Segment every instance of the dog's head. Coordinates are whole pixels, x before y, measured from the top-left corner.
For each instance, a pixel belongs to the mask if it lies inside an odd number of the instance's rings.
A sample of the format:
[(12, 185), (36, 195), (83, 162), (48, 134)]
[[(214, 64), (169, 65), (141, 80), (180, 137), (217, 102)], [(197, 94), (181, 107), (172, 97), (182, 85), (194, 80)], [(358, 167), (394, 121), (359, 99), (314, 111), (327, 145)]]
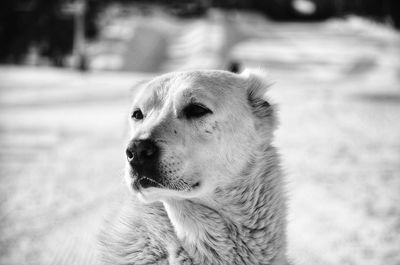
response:
[(172, 197), (189, 198), (200, 198), (210, 196), (217, 187), (221, 188), (233, 182), (243, 181), (242, 176), (253, 159), (258, 146), (271, 143), (275, 123), (273, 107), (263, 98), (268, 86), (258, 75), (247, 72), (240, 74), (210, 70), (173, 73), (161, 76), (140, 87), (135, 95), (130, 117), (132, 133), (126, 151), (127, 159), (126, 178), (131, 188), (142, 200), (150, 202)]

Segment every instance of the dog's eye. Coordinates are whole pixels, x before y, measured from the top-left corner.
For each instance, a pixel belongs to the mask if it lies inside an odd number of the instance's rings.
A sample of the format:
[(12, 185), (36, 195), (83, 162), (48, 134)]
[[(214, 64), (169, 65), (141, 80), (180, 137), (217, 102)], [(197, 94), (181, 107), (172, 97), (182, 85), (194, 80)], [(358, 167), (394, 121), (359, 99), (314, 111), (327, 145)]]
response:
[(143, 114), (141, 110), (139, 109), (135, 110), (132, 114), (131, 117), (137, 120), (139, 120), (143, 119)]
[(199, 104), (190, 104), (184, 108), (183, 111), (184, 116), (188, 119), (200, 118), (201, 117), (212, 113), (212, 111), (204, 106)]

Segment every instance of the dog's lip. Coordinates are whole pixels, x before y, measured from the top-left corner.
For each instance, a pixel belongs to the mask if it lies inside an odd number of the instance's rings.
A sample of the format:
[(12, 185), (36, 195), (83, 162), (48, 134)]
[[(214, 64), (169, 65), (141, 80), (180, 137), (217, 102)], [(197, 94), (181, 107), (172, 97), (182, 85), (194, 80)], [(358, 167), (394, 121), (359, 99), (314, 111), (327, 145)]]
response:
[[(150, 178), (143, 176), (139, 178), (137, 178), (133, 181), (131, 185), (133, 189), (133, 190), (138, 191), (152, 187), (157, 188), (162, 188), (167, 189), (168, 187)], [(201, 186), (201, 182), (197, 182), (190, 186), (190, 187), (188, 191), (197, 189)]]
[[(171, 189), (174, 190), (174, 188), (162, 183), (151, 177), (140, 174), (136, 171), (131, 170), (133, 171), (130, 172), (130, 177), (131, 181), (130, 186), (134, 191), (139, 192), (149, 188)], [(198, 181), (191, 185), (187, 183), (186, 189), (184, 190), (189, 191), (199, 189), (201, 185), (201, 181)]]
[(145, 176), (142, 176), (138, 178), (137, 183), (140, 187), (145, 189), (146, 188), (152, 187), (167, 188), (164, 185), (153, 179)]
[(166, 188), (166, 186), (161, 183), (154, 178), (149, 176), (143, 175), (143, 173), (139, 173), (138, 170), (131, 168), (130, 174), (131, 184), (132, 189), (136, 191), (141, 191), (139, 190), (148, 188), (152, 187), (161, 188)]

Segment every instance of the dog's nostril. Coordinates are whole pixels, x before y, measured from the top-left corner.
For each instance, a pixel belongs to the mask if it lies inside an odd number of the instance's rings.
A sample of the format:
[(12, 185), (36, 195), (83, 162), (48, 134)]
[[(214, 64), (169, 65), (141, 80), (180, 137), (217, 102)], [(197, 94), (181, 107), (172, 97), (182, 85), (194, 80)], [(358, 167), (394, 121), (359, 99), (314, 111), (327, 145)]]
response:
[(132, 161), (133, 157), (134, 157), (133, 153), (129, 150), (127, 148), (126, 153), (126, 155), (129, 162)]

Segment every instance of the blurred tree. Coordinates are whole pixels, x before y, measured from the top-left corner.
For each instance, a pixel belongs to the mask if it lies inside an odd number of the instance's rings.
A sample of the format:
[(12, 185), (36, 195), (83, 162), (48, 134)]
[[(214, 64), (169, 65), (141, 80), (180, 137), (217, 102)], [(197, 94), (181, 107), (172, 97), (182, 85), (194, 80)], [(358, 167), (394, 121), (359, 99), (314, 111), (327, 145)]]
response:
[(400, 29), (400, 1), (398, 0), (387, 0), (387, 8), (394, 25), (397, 29)]
[(368, 17), (380, 21), (386, 22), (389, 18), (395, 27), (399, 29), (400, 27), (400, 0), (361, 0), (353, 1), (339, 0), (335, 0), (338, 4), (337, 15), (351, 14), (355, 14)]
[[(63, 6), (70, 1), (65, 0), (2, 0), (0, 3), (0, 62), (13, 63), (22, 63), (29, 48), (33, 46), (42, 55), (48, 57), (53, 64), (61, 67), (64, 63), (64, 57), (71, 52), (73, 40), (73, 19), (71, 15), (63, 13)], [(89, 38), (95, 36), (97, 32), (95, 24), (95, 20), (97, 12), (101, 4), (101, 1), (90, 0), (86, 15), (86, 34)]]

